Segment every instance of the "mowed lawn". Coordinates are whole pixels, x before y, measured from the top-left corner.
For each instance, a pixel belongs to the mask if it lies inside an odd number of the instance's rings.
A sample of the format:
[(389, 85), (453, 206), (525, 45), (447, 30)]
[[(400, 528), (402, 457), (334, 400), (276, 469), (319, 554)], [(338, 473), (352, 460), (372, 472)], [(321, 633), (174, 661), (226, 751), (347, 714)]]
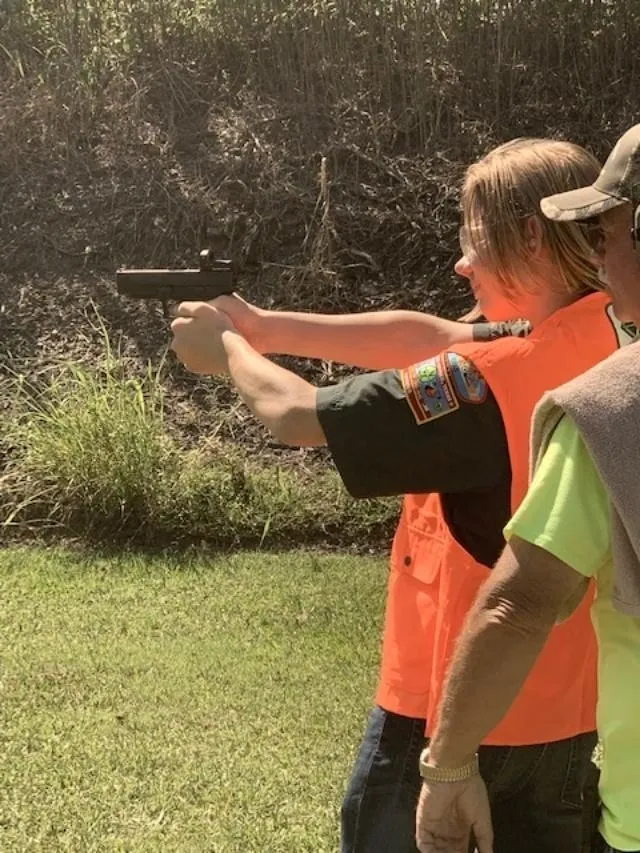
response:
[(336, 853), (339, 803), (375, 688), (386, 574), (385, 559), (297, 552), (284, 554), (244, 553), (215, 558), (147, 558), (132, 556), (102, 559), (54, 550), (0, 549), (0, 851), (75, 851), (209, 851), (213, 853)]

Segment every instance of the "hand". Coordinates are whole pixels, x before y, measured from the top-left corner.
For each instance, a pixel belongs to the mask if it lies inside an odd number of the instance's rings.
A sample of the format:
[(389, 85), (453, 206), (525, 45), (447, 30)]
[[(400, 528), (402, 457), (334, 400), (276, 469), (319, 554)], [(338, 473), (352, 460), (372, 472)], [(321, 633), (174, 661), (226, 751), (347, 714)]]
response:
[(217, 297), (211, 304), (225, 313), (231, 320), (234, 326), (256, 351), (263, 353), (267, 351), (266, 340), (266, 325), (265, 321), (269, 312), (247, 302), (238, 295), (234, 294)]
[(420, 853), (468, 853), (470, 836), (472, 830), (479, 853), (493, 853), (493, 835), (487, 789), (480, 775), (475, 775), (469, 779), (459, 782), (424, 782), (418, 804), (416, 818), (416, 843)]
[(224, 334), (238, 334), (229, 317), (212, 304), (201, 302), (181, 302), (177, 309), (177, 315), (171, 324), (173, 335), (171, 347), (185, 367), (192, 372), (206, 375), (226, 373), (228, 369), (228, 360), (224, 342)]

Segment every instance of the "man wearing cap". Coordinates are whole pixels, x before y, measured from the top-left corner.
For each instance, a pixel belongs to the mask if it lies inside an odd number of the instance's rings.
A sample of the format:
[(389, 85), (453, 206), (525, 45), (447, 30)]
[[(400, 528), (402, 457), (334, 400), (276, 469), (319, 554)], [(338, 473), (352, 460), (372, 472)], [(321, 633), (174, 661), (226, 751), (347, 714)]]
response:
[[(640, 415), (640, 343), (634, 343), (565, 385), (547, 394), (538, 406), (533, 426), (531, 459), (538, 462), (527, 496), (504, 531), (508, 544), (470, 612), (449, 672), (430, 747), (422, 758), (425, 777), (417, 815), (417, 842), (420, 853), (466, 853), (471, 831), (480, 853), (492, 853), (492, 828), (486, 788), (477, 770), (477, 746), (508, 710), (545, 643), (552, 627), (573, 611), (592, 582), (598, 591), (591, 611), (599, 643), (598, 729), (602, 745), (600, 844), (606, 853), (640, 853), (640, 550), (640, 458), (638, 451)], [(549, 219), (589, 221), (600, 231), (596, 250), (603, 281), (611, 293), (620, 319), (640, 323), (640, 123), (622, 135), (593, 186), (543, 199), (541, 209)], [(455, 781), (430, 781), (444, 776)]]

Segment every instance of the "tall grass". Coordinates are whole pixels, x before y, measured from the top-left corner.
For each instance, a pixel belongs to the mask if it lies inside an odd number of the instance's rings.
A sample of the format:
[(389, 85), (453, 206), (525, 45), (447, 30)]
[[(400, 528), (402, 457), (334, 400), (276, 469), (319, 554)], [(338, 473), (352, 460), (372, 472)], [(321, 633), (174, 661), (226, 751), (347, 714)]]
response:
[[(191, 96), (175, 72), (197, 68), (217, 82), (238, 92), (249, 87), (303, 110), (312, 125), (329, 103), (344, 114), (346, 129), (353, 119), (368, 120), (372, 148), (393, 143), (419, 151), (430, 141), (461, 141), (480, 126), (489, 132), (505, 122), (591, 122), (619, 111), (627, 115), (634, 110), (640, 71), (636, 48), (640, 31), (640, 9), (634, 0), (388, 0), (219, 0), (215, 2), (176, 0), (7, 0), (0, 37), (5, 76), (63, 85), (64, 92), (92, 93), (87, 108), (100, 101), (116, 75), (146, 87), (149, 77), (165, 76), (177, 108)], [(554, 107), (562, 103), (565, 115), (554, 115)]]
[(40, 390), (28, 386), (22, 377), (16, 387), (18, 413), (12, 436), (18, 455), (22, 481), (21, 486), (34, 502), (48, 505), (47, 513), (51, 519), (60, 514), (70, 522), (90, 525), (98, 520), (114, 532), (140, 521), (158, 486), (158, 474), (170, 463), (171, 448), (162, 426), (159, 386), (151, 374), (145, 379), (127, 379), (118, 375), (113, 364), (107, 362), (98, 373), (70, 364), (55, 371), (47, 386)]
[(334, 471), (316, 464), (313, 470), (290, 464), (283, 470), (274, 459), (253, 464), (239, 448), (212, 441), (202, 441), (198, 447), (185, 450), (172, 436), (164, 421), (162, 367), (132, 378), (107, 342), (103, 363), (91, 368), (70, 364), (60, 365), (36, 385), (20, 376), (4, 381), (3, 396), (12, 398), (12, 408), (4, 421), (0, 442), (7, 452), (4, 476), (0, 477), (0, 524), (6, 533), (56, 531), (103, 543), (124, 542), (161, 546), (200, 542), (215, 546), (311, 543), (376, 546), (390, 536), (396, 513), (396, 501), (354, 501), (348, 497)]
[[(349, 277), (384, 275), (404, 280), (422, 270), (430, 257), (442, 266), (449, 258), (457, 214), (455, 195), (462, 167), (493, 144), (520, 135), (562, 135), (604, 154), (619, 132), (638, 118), (640, 5), (630, 0), (243, 0), (6, 0), (0, 8), (0, 114), (4, 133), (0, 161), (0, 191), (14, 200), (0, 212), (0, 256), (5, 270), (55, 265), (102, 271), (123, 263), (174, 264), (192, 259), (204, 238), (218, 244), (253, 275), (258, 263), (298, 266), (304, 276), (321, 261)], [(318, 175), (323, 165), (332, 206), (330, 222), (317, 216)], [(332, 281), (316, 291), (335, 301), (353, 295), (349, 287), (337, 295)], [(367, 294), (355, 293), (354, 301), (361, 304)]]

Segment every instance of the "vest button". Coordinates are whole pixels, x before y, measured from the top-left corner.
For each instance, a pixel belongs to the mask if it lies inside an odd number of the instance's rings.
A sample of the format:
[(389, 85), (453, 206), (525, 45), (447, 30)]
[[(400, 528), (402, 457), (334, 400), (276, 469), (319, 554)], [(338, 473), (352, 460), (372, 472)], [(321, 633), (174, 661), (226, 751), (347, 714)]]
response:
[(407, 555), (404, 558), (404, 565), (408, 567), (409, 566), (410, 566), (412, 561), (411, 556)]

